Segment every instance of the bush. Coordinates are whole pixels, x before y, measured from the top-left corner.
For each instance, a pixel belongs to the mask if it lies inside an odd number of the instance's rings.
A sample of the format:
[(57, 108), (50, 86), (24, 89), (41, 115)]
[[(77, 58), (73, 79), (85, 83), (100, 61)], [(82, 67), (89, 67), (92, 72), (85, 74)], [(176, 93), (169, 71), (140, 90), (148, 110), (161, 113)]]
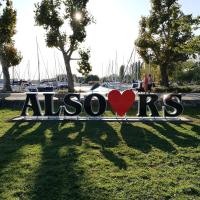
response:
[(98, 76), (96, 75), (88, 75), (85, 80), (85, 83), (94, 83), (99, 81), (100, 80)]
[(195, 85), (193, 86), (183, 86), (171, 87), (167, 88), (167, 87), (160, 86), (153, 88), (153, 92), (158, 93), (200, 93), (200, 85)]

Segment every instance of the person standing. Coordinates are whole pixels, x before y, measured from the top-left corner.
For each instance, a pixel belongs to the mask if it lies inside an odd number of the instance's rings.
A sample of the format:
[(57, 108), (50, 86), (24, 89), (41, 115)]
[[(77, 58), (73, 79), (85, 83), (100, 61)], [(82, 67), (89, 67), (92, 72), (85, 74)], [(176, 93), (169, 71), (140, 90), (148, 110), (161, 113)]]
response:
[(153, 82), (153, 80), (151, 74), (149, 74), (148, 77), (148, 92), (151, 93)]

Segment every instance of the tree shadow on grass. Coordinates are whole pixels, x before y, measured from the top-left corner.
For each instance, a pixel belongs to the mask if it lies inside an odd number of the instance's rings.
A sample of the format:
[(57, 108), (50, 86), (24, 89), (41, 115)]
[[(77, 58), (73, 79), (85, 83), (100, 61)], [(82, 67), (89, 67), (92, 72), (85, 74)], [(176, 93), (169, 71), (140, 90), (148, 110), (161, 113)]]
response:
[[(40, 168), (39, 168), (37, 177), (35, 181), (35, 185), (34, 190), (31, 195), (32, 195), (32, 199), (38, 200), (41, 199), (68, 199), (72, 200), (79, 199), (87, 199), (87, 194), (82, 192), (80, 186), (81, 188), (81, 182), (85, 179), (84, 174), (84, 170), (79, 166), (77, 164), (78, 157), (79, 155), (76, 148), (77, 142), (77, 138), (71, 139), (67, 136), (73, 133), (80, 132), (84, 124), (78, 123), (73, 124), (67, 128), (62, 129), (59, 123), (55, 123), (52, 127), (52, 125), (48, 128), (51, 132), (52, 136), (51, 140), (42, 146), (42, 159), (41, 157), (42, 162)], [(60, 151), (63, 147), (65, 151), (64, 154), (60, 155)]]
[(149, 153), (152, 149), (152, 147), (154, 147), (161, 150), (165, 152), (173, 152), (177, 150), (166, 140), (156, 135), (148, 130), (147, 129), (136, 126), (134, 126), (131, 124), (123, 123), (121, 127), (121, 133), (122, 137), (126, 143), (129, 147), (134, 148), (143, 152), (144, 153)]
[(192, 135), (196, 136), (200, 136), (200, 125), (197, 125), (197, 123), (191, 122), (183, 122), (185, 123), (177, 124), (175, 125), (177, 126), (185, 132), (191, 132)]
[(4, 99), (0, 99), (0, 109), (10, 109), (8, 110), (12, 109), (14, 111), (18, 111), (20, 112), (23, 106), (23, 102), (19, 101), (13, 101), (15, 100), (11, 101), (8, 101)]
[(186, 123), (187, 125), (192, 126), (192, 129), (190, 129), (196, 133), (194, 134), (200, 135), (200, 123), (199, 125), (192, 123)]
[[(44, 122), (42, 123), (15, 123), (0, 139), (0, 179), (3, 173), (3, 171), (11, 162), (16, 161), (20, 162), (24, 155), (15, 155), (23, 146), (36, 144), (41, 146), (41, 158), (38, 169), (34, 173), (34, 185), (30, 187), (28, 193), (22, 191), (15, 197), (20, 199), (23, 196), (28, 196), (28, 199), (40, 200), (41, 199), (67, 199), (71, 200), (80, 199), (89, 199), (91, 196), (87, 188), (83, 192), (82, 185), (88, 183), (84, 173), (84, 168), (80, 166), (78, 161), (79, 157), (79, 151), (77, 147), (81, 145), (85, 139), (89, 141), (89, 144), (93, 143), (100, 147), (100, 151), (104, 157), (120, 169), (126, 169), (127, 165), (124, 159), (120, 157), (111, 149), (119, 145), (120, 139), (114, 128), (107, 123), (103, 122), (74, 123), (70, 123), (67, 127), (63, 126), (65, 124)], [(129, 147), (137, 149), (145, 153), (147, 153), (151, 151), (153, 147), (166, 152), (172, 152), (176, 150), (168, 140), (169, 140), (181, 147), (194, 147), (199, 144), (199, 139), (182, 131), (180, 126), (171, 124), (158, 124), (154, 123), (150, 125), (159, 133), (155, 135), (150, 129), (138, 127), (131, 124), (122, 124), (121, 133), (124, 140)], [(195, 131), (198, 131), (198, 127), (194, 127)], [(165, 137), (159, 137), (160, 134)], [(2, 199), (1, 194), (0, 195), (0, 199)]]
[(197, 107), (191, 107), (189, 108), (185, 108), (184, 113), (184, 115), (186, 115), (190, 117), (190, 118), (199, 119), (200, 119), (200, 109)]
[[(59, 131), (60, 132), (51, 139), (53, 139), (56, 137), (60, 142), (60, 146), (67, 142), (68, 145), (74, 145), (78, 146), (82, 145), (83, 139), (90, 140), (88, 141), (98, 145), (100, 147), (93, 146), (89, 144), (85, 144), (87, 148), (91, 148), (100, 149), (100, 151), (105, 158), (111, 162), (120, 169), (126, 169), (127, 165), (125, 161), (121, 158), (120, 158), (116, 155), (110, 150), (109, 150), (105, 148), (110, 148), (115, 147), (119, 144), (119, 140), (120, 140), (115, 130), (108, 123), (102, 122), (86, 122), (84, 127), (83, 123), (77, 122), (76, 124), (75, 122), (75, 127), (70, 129), (70, 132), (68, 127), (67, 129), (64, 128)], [(54, 128), (51, 128), (52, 132), (58, 132), (58, 130)], [(78, 133), (76, 134), (72, 135), (74, 134), (72, 133)]]
[[(35, 183), (34, 196), (32, 199), (71, 199), (89, 199), (88, 195), (91, 195), (87, 192), (83, 192), (81, 189), (81, 184), (83, 184), (86, 179), (84, 175), (84, 169), (80, 166), (78, 166), (77, 162), (79, 154), (76, 147), (82, 145), (83, 138), (89, 139), (90, 142), (94, 142), (102, 147), (101, 152), (104, 157), (113, 163), (121, 169), (126, 169), (127, 165), (125, 161), (121, 158), (116, 155), (110, 150), (104, 149), (107, 147), (114, 147), (118, 145), (119, 141), (117, 134), (113, 128), (106, 123), (96, 123), (86, 123), (84, 128), (84, 123), (74, 123), (73, 126), (65, 127), (62, 128), (62, 124), (55, 124), (48, 129), (51, 130), (52, 136), (50, 144), (43, 145), (42, 148), (43, 152), (42, 157), (42, 163), (40, 167), (38, 176)], [(64, 148), (67, 152), (65, 156), (60, 157), (59, 152), (60, 148)]]
[[(22, 148), (27, 145), (39, 145), (41, 148), (41, 157), (39, 161), (39, 165), (35, 172), (31, 175), (34, 182), (28, 191), (21, 190), (15, 194), (14, 194), (16, 198), (27, 197), (34, 200), (45, 199), (89, 199), (90, 192), (83, 192), (81, 188), (81, 184), (87, 184), (87, 179), (84, 175), (84, 169), (78, 163), (79, 152), (77, 146), (82, 145), (83, 138), (87, 139), (92, 142), (101, 146), (100, 151), (105, 158), (121, 169), (126, 169), (127, 165), (125, 161), (106, 148), (115, 147), (119, 144), (119, 139), (115, 130), (107, 123), (85, 123), (85, 127), (83, 123), (71, 123), (66, 127), (58, 122), (51, 123), (47, 122), (43, 122), (41, 123), (15, 123), (0, 139), (0, 178), (5, 175), (3, 171), (12, 163), (16, 162), (20, 163), (24, 159), (23, 154), (17, 153)], [(18, 167), (14, 169), (17, 174), (21, 169)], [(64, 150), (64, 154), (60, 152)], [(27, 177), (28, 180), (31, 177)]]
[(26, 131), (34, 127), (37, 123), (16, 123), (1, 137), (0, 138), (0, 171), (5, 167), (12, 161), (16, 159), (16, 152), (26, 145), (43, 144), (44, 142), (43, 132), (46, 130), (46, 127), (41, 125), (39, 126), (31, 132)]
[[(22, 134), (31, 128), (36, 125), (31, 123), (30, 124), (24, 123), (23, 124), (17, 123), (4, 134), (0, 139), (0, 151), (3, 156), (0, 157), (1, 161), (0, 168), (0, 178), (3, 174), (2, 172), (11, 162), (15, 161), (19, 162), (23, 159), (22, 155), (16, 156), (17, 152), (24, 146), (37, 144), (41, 145), (41, 156), (40, 165), (33, 176), (35, 179), (35, 183), (33, 188), (26, 194), (22, 191), (16, 194), (14, 194), (16, 198), (20, 198), (25, 195), (32, 199), (38, 200), (41, 199), (87, 199), (87, 194), (83, 193), (80, 188), (80, 182), (85, 179), (83, 171), (80, 167), (75, 167), (78, 156), (77, 150), (72, 144), (70, 140), (62, 140), (64, 139), (62, 135), (59, 131), (59, 123), (48, 123), (44, 122), (40, 124), (37, 123), (37, 127), (31, 132), (24, 134)], [(82, 126), (74, 126), (70, 126), (70, 127), (64, 131), (67, 135), (73, 131), (79, 131)], [(52, 139), (49, 141), (46, 136), (47, 130), (55, 130), (49, 134), (52, 134)], [(59, 153), (61, 147), (66, 146), (66, 153), (62, 157)], [(12, 149), (8, 148), (12, 146)], [(14, 170), (20, 170), (19, 168)], [(0, 196), (1, 199), (1, 193)]]
[(105, 122), (87, 122), (85, 125), (85, 129), (83, 135), (87, 138), (92, 142), (97, 144), (103, 147), (116, 147), (119, 143), (120, 140), (118, 136), (116, 131), (114, 130), (112, 126)]
[[(173, 123), (161, 123), (163, 124), (156, 123), (152, 123), (152, 127), (157, 130), (161, 134), (165, 137), (169, 139), (178, 146), (181, 147), (185, 148), (186, 147), (196, 147), (200, 144), (200, 140), (196, 137), (191, 135), (185, 131), (184, 132), (184, 128), (179, 124), (180, 125)], [(182, 132), (181, 130), (182, 128)]]
[(116, 132), (113, 128), (112, 126), (105, 122), (87, 122), (85, 126), (85, 129), (83, 133), (84, 137), (89, 139), (92, 142), (100, 146), (101, 148), (100, 152), (101, 152), (104, 157), (111, 162), (120, 169), (127, 169), (127, 164), (123, 159), (116, 155), (110, 150), (106, 149), (109, 148), (117, 147), (119, 143), (120, 139)]
[(120, 169), (122, 169), (126, 170), (127, 168), (127, 164), (123, 159), (116, 155), (110, 150), (103, 148), (102, 148), (101, 152), (104, 157), (108, 160), (110, 161), (116, 166)]
[(9, 162), (16, 159), (16, 155), (15, 153), (22, 147), (28, 143), (24, 143), (22, 139), (18, 139), (19, 136), (30, 128), (31, 128), (35, 126), (35, 123), (30, 124), (28, 123), (16, 123), (1, 137), (0, 138), (0, 171), (9, 164)]
[[(13, 162), (14, 163), (18, 163), (22, 160), (24, 159), (24, 155), (20, 152), (20, 149), (27, 145), (29, 145), (38, 144), (43, 138), (41, 133), (47, 128), (43, 127), (39, 127), (33, 130), (32, 132), (27, 132), (37, 124), (35, 123), (15, 123), (0, 139), (0, 176), (1, 184), (6, 183), (4, 179), (9, 176), (9, 184), (15, 184), (11, 181), (10, 173), (13, 174), (13, 173), (17, 175), (18, 174), (24, 170), (17, 167), (11, 167)], [(19, 199), (23, 196), (21, 196), (25, 192), (21, 191), (19, 192), (13, 193), (14, 197), (18, 199), (19, 197)], [(9, 185), (4, 188), (6, 191), (13, 187), (13, 186)], [(2, 196), (2, 190), (0, 193), (0, 199), (4, 199)], [(5, 172), (7, 173), (4, 172), (7, 167), (9, 170)], [(13, 179), (16, 177), (12, 177)], [(2, 184), (1, 189), (3, 186)]]
[(54, 136), (50, 139), (53, 141), (56, 141), (56, 144), (60, 147), (68, 145), (72, 145), (81, 146), (82, 144), (82, 130), (84, 126), (84, 124), (80, 122), (75, 122), (70, 124), (74, 126), (72, 126), (66, 127), (68, 128), (62, 127), (67, 123), (60, 123), (58, 122), (57, 126), (53, 126), (49, 127), (49, 131), (50, 129), (53, 135)]

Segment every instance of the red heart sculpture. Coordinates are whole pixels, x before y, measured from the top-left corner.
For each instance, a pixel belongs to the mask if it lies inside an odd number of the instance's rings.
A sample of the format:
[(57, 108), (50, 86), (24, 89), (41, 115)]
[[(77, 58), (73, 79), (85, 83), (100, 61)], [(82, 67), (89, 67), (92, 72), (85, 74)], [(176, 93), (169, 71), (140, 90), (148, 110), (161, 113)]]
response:
[(115, 112), (120, 116), (124, 116), (129, 110), (135, 102), (135, 93), (131, 90), (127, 90), (122, 93), (122, 94), (117, 90), (112, 90), (108, 95), (108, 102), (109, 102), (111, 106), (113, 111)]

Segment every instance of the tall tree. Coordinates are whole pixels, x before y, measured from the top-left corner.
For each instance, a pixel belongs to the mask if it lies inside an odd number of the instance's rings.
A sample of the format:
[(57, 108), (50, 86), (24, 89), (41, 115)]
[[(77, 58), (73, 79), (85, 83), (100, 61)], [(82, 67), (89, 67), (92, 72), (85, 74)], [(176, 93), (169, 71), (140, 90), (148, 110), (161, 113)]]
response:
[(8, 0), (4, 3), (2, 0), (1, 3), (2, 11), (0, 17), (0, 60), (4, 77), (4, 82), (3, 91), (12, 91), (10, 83), (10, 80), (9, 67), (18, 65), (21, 62), (22, 58), (20, 52), (18, 52), (14, 45), (14, 41), (13, 38), (16, 33), (16, 16), (17, 14), (13, 7), (12, 2), (11, 0)]
[(83, 75), (87, 75), (91, 71), (91, 67), (89, 63), (89, 51), (80, 49), (80, 44), (85, 41), (86, 35), (86, 26), (90, 24), (93, 21), (91, 16), (87, 10), (87, 4), (90, 0), (42, 0), (41, 2), (36, 4), (35, 16), (35, 20), (38, 26), (42, 26), (46, 31), (46, 42), (48, 47), (54, 47), (61, 51), (63, 56), (68, 78), (68, 83), (69, 91), (72, 92), (74, 91), (74, 86), (73, 77), (71, 69), (71, 62), (73, 53), (78, 50), (80, 55), (81, 61), (78, 62), (79, 66), (79, 70)]
[[(140, 24), (140, 32), (139, 37), (136, 41), (136, 45), (138, 48), (138, 52), (147, 64), (150, 62), (159, 66), (161, 74), (161, 84), (168, 87), (169, 86), (168, 75), (169, 71), (173, 69), (175, 63), (188, 60), (191, 50), (192, 40), (193, 42), (195, 37), (194, 32), (198, 27), (199, 23), (199, 17), (195, 18), (191, 15), (186, 15), (181, 11), (181, 7), (178, 3), (178, 0), (151, 0), (151, 11), (149, 17), (142, 17)], [(185, 49), (190, 46), (190, 52)]]

